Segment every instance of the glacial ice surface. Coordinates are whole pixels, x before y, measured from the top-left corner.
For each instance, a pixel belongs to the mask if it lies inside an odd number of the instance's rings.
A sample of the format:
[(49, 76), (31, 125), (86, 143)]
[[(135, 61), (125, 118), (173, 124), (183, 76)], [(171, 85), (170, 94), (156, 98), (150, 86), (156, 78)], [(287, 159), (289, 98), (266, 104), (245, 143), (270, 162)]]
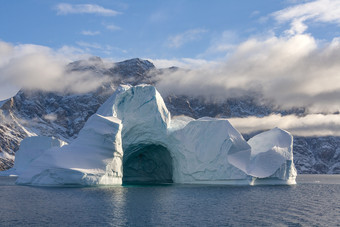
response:
[(68, 145), (47, 146), (36, 152), (32, 150), (23, 149), (20, 154), (28, 162), (15, 161), (15, 168), (23, 171), (19, 173), (17, 183), (35, 185), (113, 185), (134, 182), (186, 183), (231, 184), (257, 184), (266, 183), (295, 184), (296, 173), (293, 161), (292, 145), (293, 137), (287, 132), (278, 128), (256, 135), (247, 142), (237, 130), (226, 119), (202, 118), (196, 120), (185, 116), (171, 118), (162, 98), (154, 86), (146, 85), (120, 87), (98, 110), (96, 114), (90, 117), (76, 139)]
[(33, 161), (39, 157), (47, 150), (56, 147), (61, 147), (67, 144), (67, 143), (61, 140), (54, 138), (43, 136), (36, 136), (32, 137), (28, 137), (21, 141), (19, 149), (16, 153), (14, 166), (9, 170), (0, 172), (0, 176), (14, 176), (18, 175), (23, 174)]

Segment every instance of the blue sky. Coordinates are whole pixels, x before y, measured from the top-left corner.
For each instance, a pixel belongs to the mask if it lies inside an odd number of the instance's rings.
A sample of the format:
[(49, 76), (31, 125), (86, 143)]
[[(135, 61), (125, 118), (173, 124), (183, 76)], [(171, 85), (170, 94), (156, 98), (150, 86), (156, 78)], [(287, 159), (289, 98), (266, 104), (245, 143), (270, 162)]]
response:
[[(14, 44), (35, 44), (57, 49), (67, 46), (82, 50), (90, 54), (119, 60), (135, 57), (158, 59), (198, 58), (209, 60), (224, 57), (229, 50), (226, 46), (232, 46), (252, 37), (265, 36), (274, 32), (278, 36), (289, 27), (289, 21), (280, 23), (270, 14), (305, 1), (284, 1), (262, 0), (255, 1), (249, 0), (233, 1), (217, 0), (211, 1), (203, 0), (145, 1), (117, 1), (113, 0), (91, 1), (47, 1), (43, 0), (7, 1), (2, 0), (0, 10), (0, 40)], [(335, 23), (314, 23), (310, 25), (308, 32), (312, 32), (314, 37), (329, 40), (339, 34)], [(218, 45), (226, 47), (218, 49)], [(331, 25), (335, 29), (328, 29)]]
[[(106, 0), (86, 2), (82, 0), (64, 1), (27, 0), (23, 1), (0, 1), (0, 100), (9, 97), (22, 87), (50, 90), (71, 90), (83, 92), (93, 88), (90, 75), (79, 75), (71, 77), (64, 72), (64, 66), (67, 62), (92, 55), (99, 56), (112, 62), (137, 57), (151, 60), (158, 67), (176, 66), (194, 69), (189, 73), (182, 73), (169, 75), (159, 80), (158, 87), (163, 93), (171, 92), (195, 96), (205, 95), (218, 101), (229, 97), (241, 95), (250, 90), (260, 90), (266, 99), (274, 100), (281, 108), (289, 108), (299, 106), (309, 106), (312, 112), (339, 112), (338, 98), (340, 94), (340, 55), (340, 0), (285, 0), (281, 1), (265, 0), (254, 1), (250, 0), (231, 1), (219, 0), (210, 1), (205, 0), (139, 1)], [(70, 81), (70, 77), (81, 82)]]
[(76, 0), (70, 1), (36, 0), (14, 1), (0, 0), (0, 100), (6, 99), (14, 95), (21, 88), (51, 91), (62, 91), (85, 92), (95, 89), (105, 81), (105, 77), (98, 77), (90, 73), (70, 73), (65, 70), (65, 65), (74, 60), (87, 58), (92, 55), (100, 56), (109, 67), (116, 61), (138, 57), (150, 60), (158, 67), (177, 66), (191, 70), (180, 70), (163, 74), (155, 85), (162, 95), (172, 94), (202, 97), (215, 102), (220, 102), (232, 97), (238, 97), (255, 91), (261, 94), (261, 102), (275, 106), (281, 109), (289, 109), (293, 107), (305, 107), (308, 114), (304, 119), (294, 116), (270, 116), (266, 119), (237, 119), (238, 128), (249, 125), (262, 129), (277, 126), (291, 130), (302, 135), (338, 135), (340, 124), (340, 0), (216, 0), (191, 0), (151, 1), (113, 0), (91, 1)]

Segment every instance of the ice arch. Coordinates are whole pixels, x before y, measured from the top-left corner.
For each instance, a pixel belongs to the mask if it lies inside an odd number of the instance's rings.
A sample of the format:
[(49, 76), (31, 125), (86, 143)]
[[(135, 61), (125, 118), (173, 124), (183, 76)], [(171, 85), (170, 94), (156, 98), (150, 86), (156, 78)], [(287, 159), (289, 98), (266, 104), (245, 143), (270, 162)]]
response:
[(122, 144), (124, 152), (123, 161), (123, 183), (129, 183), (133, 182), (138, 183), (171, 183), (173, 180), (173, 165), (172, 154), (165, 142), (168, 135), (167, 130), (170, 123), (170, 114), (167, 109), (162, 98), (155, 88), (151, 86), (136, 86), (127, 90), (116, 98), (113, 110), (114, 113), (122, 122), (123, 127), (122, 132)]
[(67, 184), (90, 185), (105, 185), (120, 184), (124, 182), (152, 182), (242, 184), (268, 183), (273, 182), (283, 184), (295, 184), (296, 171), (293, 162), (292, 144), (293, 138), (288, 132), (277, 128), (256, 136), (247, 143), (236, 129), (225, 119), (203, 118), (195, 120), (187, 117), (171, 118), (162, 98), (154, 86), (146, 85), (140, 85), (134, 87), (126, 86), (120, 87), (99, 109), (96, 114), (90, 117), (76, 139), (71, 144), (58, 148), (50, 148), (30, 163), (25, 172), (19, 176), (17, 183), (39, 185), (63, 185)]
[(138, 145), (129, 147), (128, 149), (124, 150), (123, 165), (123, 184), (136, 183), (173, 183), (173, 167), (172, 158), (168, 149), (162, 145), (150, 144), (138, 144)]

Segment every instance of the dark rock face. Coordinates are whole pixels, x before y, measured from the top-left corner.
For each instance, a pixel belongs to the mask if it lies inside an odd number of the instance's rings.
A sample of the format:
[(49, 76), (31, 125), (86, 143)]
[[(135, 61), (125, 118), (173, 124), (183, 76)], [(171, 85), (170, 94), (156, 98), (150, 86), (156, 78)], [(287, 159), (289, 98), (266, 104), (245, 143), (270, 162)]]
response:
[(118, 76), (121, 83), (122, 82), (128, 84), (135, 85), (139, 84), (144, 83), (152, 84), (153, 82), (152, 74), (148, 72), (151, 72), (155, 70), (156, 70), (155, 66), (150, 62), (146, 60), (142, 60), (138, 58), (134, 58), (136, 59), (132, 59), (121, 62), (116, 63), (115, 66), (109, 69), (109, 74), (112, 75)]
[(13, 168), (13, 164), (14, 164), (12, 160), (6, 159), (0, 159), (0, 171), (3, 171), (11, 168), (12, 166)]
[(294, 156), (296, 167), (299, 171), (299, 173), (316, 173), (340, 174), (340, 137), (335, 137), (330, 136), (326, 137), (294, 137)]
[(170, 112), (176, 115), (184, 115), (189, 116), (194, 118), (198, 118), (206, 116), (213, 117), (244, 117), (256, 115), (257, 116), (266, 116), (275, 111), (271, 108), (257, 103), (255, 99), (251, 97), (244, 97), (237, 99), (230, 99), (225, 102), (221, 103), (216, 103), (206, 102), (202, 99), (195, 98), (191, 98), (186, 96), (181, 96), (171, 95), (165, 98), (165, 102)]
[[(134, 85), (143, 83), (156, 84), (156, 75), (162, 76), (163, 70), (157, 69), (151, 62), (137, 58), (116, 63), (110, 66), (105, 65), (100, 58), (94, 57), (84, 61), (77, 61), (69, 64), (66, 70), (75, 71), (88, 71), (99, 76), (106, 76), (110, 79), (95, 91), (83, 94), (63, 94), (52, 92), (21, 90), (12, 98), (3, 103), (0, 109), (0, 170), (9, 169), (13, 164), (13, 160), (4, 157), (4, 153), (14, 155), (17, 150), (22, 139), (28, 136), (37, 135), (53, 136), (69, 142), (74, 139), (89, 117), (96, 112), (99, 107), (115, 90), (119, 84), (129, 84)], [(207, 102), (202, 99), (175, 95), (174, 94), (163, 98), (172, 116), (183, 115), (198, 118), (206, 116), (215, 117), (229, 117), (266, 116), (276, 112), (283, 115), (292, 114), (304, 114), (304, 109), (294, 109), (287, 111), (280, 111), (271, 106), (265, 105), (258, 102), (258, 94), (252, 94), (245, 97), (230, 99), (222, 103)], [(335, 173), (340, 174), (340, 137), (294, 137), (294, 160), (298, 173)], [(177, 68), (170, 68), (169, 70), (177, 70)], [(245, 135), (246, 140), (251, 135)]]

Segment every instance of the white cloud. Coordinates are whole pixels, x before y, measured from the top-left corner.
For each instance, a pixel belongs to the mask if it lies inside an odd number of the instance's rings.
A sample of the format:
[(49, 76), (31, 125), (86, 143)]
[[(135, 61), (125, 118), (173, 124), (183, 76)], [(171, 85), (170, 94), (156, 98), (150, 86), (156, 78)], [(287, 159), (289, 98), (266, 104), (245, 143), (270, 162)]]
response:
[[(0, 53), (4, 53), (6, 51), (5, 55), (2, 54), (2, 59), (0, 63), (0, 90), (7, 87), (33, 89), (38, 89), (46, 91), (63, 91), (81, 93), (93, 90), (109, 79), (105, 76), (94, 73), (86, 72), (70, 72), (66, 70), (66, 66), (69, 62), (67, 59), (68, 55), (64, 55), (65, 51), (70, 51), (69, 47), (65, 47), (61, 50), (55, 51), (47, 47), (27, 44), (28, 45), (18, 45), (14, 46), (8, 43), (0, 42), (0, 47), (6, 47), (7, 51), (2, 48), (0, 49)], [(1, 93), (4, 98), (7, 95)]]
[(43, 118), (50, 121), (54, 121), (57, 120), (57, 115), (53, 113), (49, 113), (51, 114), (44, 115)]
[(256, 10), (252, 12), (249, 17), (253, 18), (254, 17), (258, 16), (260, 13), (260, 11)]
[(95, 36), (100, 34), (100, 31), (92, 31), (88, 30), (84, 30), (80, 33), (87, 36)]
[[(93, 55), (97, 55), (101, 56), (104, 55), (109, 56), (118, 53), (116, 52), (126, 54), (127, 52), (127, 50), (114, 46), (105, 44), (101, 44), (94, 42), (89, 42), (79, 41), (75, 43), (82, 48), (82, 50), (89, 55), (91, 54)], [(85, 57), (81, 58), (84, 59)]]
[(310, 21), (328, 23), (332, 23), (336, 24), (340, 26), (340, 0), (317, 0), (315, 1), (295, 5), (273, 13), (272, 16), (278, 21), (282, 23), (287, 22), (291, 22), (291, 29), (286, 32), (293, 34), (300, 34), (307, 29), (306, 21)]
[(180, 34), (175, 35), (168, 38), (167, 45), (172, 48), (178, 48), (187, 43), (193, 41), (200, 39), (202, 35), (203, 34), (207, 32), (207, 30), (203, 29), (190, 29), (192, 30), (188, 30)]
[(13, 51), (14, 47), (8, 43), (4, 42), (3, 43), (0, 39), (0, 67), (4, 64), (8, 62), (9, 58), (8, 60), (8, 55), (10, 55)]
[(199, 57), (203, 57), (218, 54), (220, 53), (224, 55), (234, 49), (240, 41), (238, 35), (233, 31), (232, 31), (227, 30), (222, 32), (222, 34), (213, 38), (209, 47), (205, 52), (205, 53), (199, 55)]
[(67, 59), (67, 61), (74, 61), (80, 59), (85, 59), (90, 57), (88, 53), (85, 52), (83, 48), (78, 48), (73, 46), (65, 45), (56, 51), (57, 55), (63, 56), (64, 59)]
[(113, 24), (108, 24), (104, 26), (107, 27), (105, 28), (111, 31), (116, 31), (122, 29), (120, 27)]
[(175, 67), (179, 67), (185, 69), (195, 69), (199, 67), (207, 66), (211, 66), (217, 64), (217, 62), (212, 61), (208, 61), (204, 59), (180, 58), (182, 59), (147, 59), (150, 61), (157, 67), (155, 68), (167, 68), (175, 66)]
[[(1, 79), (0, 78), (1, 83), (0, 88), (0, 102), (14, 96), (19, 90), (20, 88), (15, 86), (10, 83), (5, 81), (1, 81)], [(1, 103), (0, 105), (1, 107)]]
[(289, 35), (301, 34), (304, 33), (308, 28), (308, 27), (305, 23), (304, 25), (304, 21), (305, 19), (303, 18), (297, 18), (299, 19), (294, 19), (291, 23), (291, 28), (285, 32)]
[(76, 44), (82, 47), (94, 49), (102, 49), (102, 45), (99, 44), (95, 42), (91, 43), (86, 42), (82, 41), (78, 41), (77, 43), (76, 41)]
[(121, 13), (111, 9), (107, 9), (101, 6), (93, 4), (76, 4), (74, 5), (66, 3), (61, 3), (55, 6), (58, 15), (77, 14), (96, 14), (104, 16), (115, 16)]
[(260, 118), (255, 116), (244, 118), (232, 118), (228, 119), (232, 125), (242, 133), (248, 133), (260, 131), (267, 130), (277, 127), (284, 129), (290, 132), (294, 135), (299, 136), (340, 136), (340, 114), (330, 114), (326, 115), (318, 114), (311, 114), (303, 117), (299, 117), (294, 115), (280, 116), (282, 115), (272, 115)]
[(340, 0), (315, 0), (317, 1), (308, 2), (303, 4), (299, 4), (294, 6), (283, 9), (274, 13), (273, 14), (277, 20), (282, 21), (290, 21), (297, 18), (305, 18), (305, 20), (309, 19), (322, 22), (330, 22), (340, 24)]
[(234, 52), (229, 55), (228, 58), (216, 64), (206, 64), (199, 68), (189, 71), (187, 70), (183, 71), (169, 72), (168, 75), (160, 77), (157, 86), (164, 96), (169, 92), (198, 97), (203, 97), (217, 101), (222, 101), (228, 98), (240, 96), (246, 94), (250, 91), (255, 91), (263, 94), (263, 101), (272, 103), (281, 108), (306, 107), (310, 112), (317, 113), (321, 112), (326, 113), (332, 113), (340, 111), (339, 103), (340, 91), (340, 38), (335, 38), (332, 42), (327, 43), (322, 46), (318, 46), (318, 42), (310, 35), (305, 34), (285, 37), (280, 37), (272, 36), (263, 40), (252, 38), (236, 46)]

